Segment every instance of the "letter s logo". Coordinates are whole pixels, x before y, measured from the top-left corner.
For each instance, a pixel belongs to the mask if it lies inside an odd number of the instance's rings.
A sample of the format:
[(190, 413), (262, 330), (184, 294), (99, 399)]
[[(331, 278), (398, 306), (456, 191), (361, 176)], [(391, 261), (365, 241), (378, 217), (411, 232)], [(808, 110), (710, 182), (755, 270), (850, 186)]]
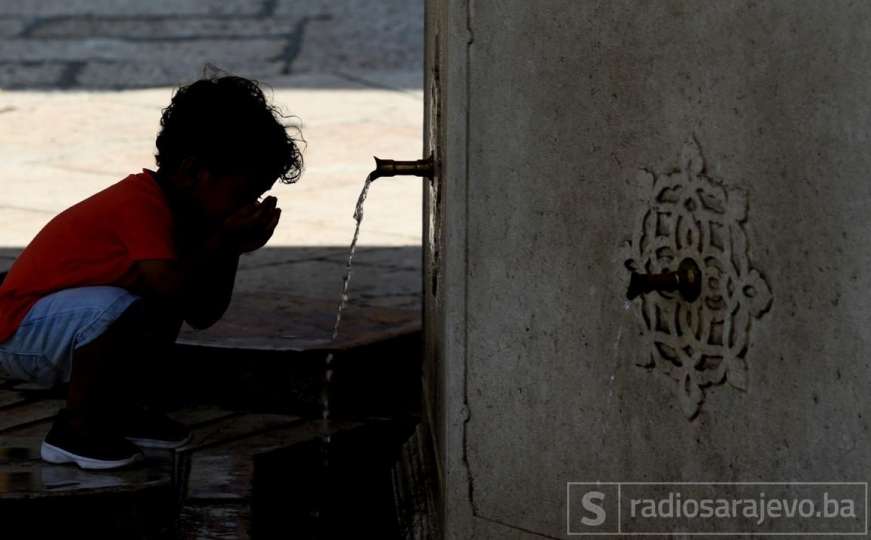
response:
[(582, 517), (581, 521), (584, 525), (593, 527), (601, 525), (605, 522), (606, 512), (601, 504), (604, 500), (605, 494), (598, 491), (591, 491), (584, 494), (582, 498), (582, 505), (584, 509), (596, 516), (595, 518)]

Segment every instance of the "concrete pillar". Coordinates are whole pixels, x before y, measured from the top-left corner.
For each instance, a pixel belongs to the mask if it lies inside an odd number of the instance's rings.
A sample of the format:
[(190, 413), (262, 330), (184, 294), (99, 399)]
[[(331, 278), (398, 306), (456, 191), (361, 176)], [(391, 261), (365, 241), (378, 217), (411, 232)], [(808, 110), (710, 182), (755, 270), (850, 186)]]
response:
[[(426, 194), (425, 317), (430, 404), (441, 465), (443, 516), (448, 538), (563, 538), (567, 535), (565, 483), (599, 481), (867, 481), (871, 465), (871, 147), (871, 3), (840, 1), (727, 1), (429, 0), (427, 8), (427, 150), (434, 150), (442, 168)], [(630, 272), (651, 273), (675, 270), (682, 259), (692, 259), (702, 274), (700, 298), (689, 301), (676, 292), (651, 292), (627, 302)]]

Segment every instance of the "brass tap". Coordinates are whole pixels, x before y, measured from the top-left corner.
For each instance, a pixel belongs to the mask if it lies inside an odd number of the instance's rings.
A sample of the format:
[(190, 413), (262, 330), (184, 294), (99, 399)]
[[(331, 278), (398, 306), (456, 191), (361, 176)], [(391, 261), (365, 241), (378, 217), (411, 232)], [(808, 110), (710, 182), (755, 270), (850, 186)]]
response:
[(699, 297), (701, 291), (702, 273), (695, 261), (690, 258), (685, 258), (680, 263), (677, 270), (655, 274), (640, 274), (632, 271), (627, 296), (630, 300), (641, 294), (656, 291), (671, 291), (678, 290), (683, 299), (690, 303)]
[(397, 176), (414, 176), (432, 178), (434, 170), (433, 161), (433, 157), (415, 161), (399, 161), (384, 159), (380, 159), (375, 156), (376, 168), (370, 175), (373, 180), (380, 177)]

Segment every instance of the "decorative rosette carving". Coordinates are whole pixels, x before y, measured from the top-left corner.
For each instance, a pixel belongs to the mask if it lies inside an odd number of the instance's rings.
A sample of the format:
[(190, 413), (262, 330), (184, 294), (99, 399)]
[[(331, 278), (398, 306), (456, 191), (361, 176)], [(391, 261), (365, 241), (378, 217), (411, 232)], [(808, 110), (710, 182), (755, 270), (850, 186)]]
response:
[(763, 274), (750, 264), (745, 225), (747, 218), (747, 196), (738, 189), (728, 189), (708, 176), (698, 143), (694, 141), (684, 145), (679, 168), (662, 174), (645, 169), (640, 173), (652, 189), (650, 202), (638, 218), (625, 266), (631, 271), (642, 273), (658, 273), (674, 270), (686, 256), (695, 260), (702, 272), (702, 291), (698, 299), (689, 303), (676, 292), (654, 292), (642, 295), (636, 313), (649, 342), (649, 348), (637, 364), (660, 374), (675, 388), (682, 409), (689, 419), (699, 412), (707, 387), (724, 383), (743, 391), (747, 389), (749, 380), (748, 354), (752, 322), (760, 318), (770, 309), (773, 299), (770, 287)]

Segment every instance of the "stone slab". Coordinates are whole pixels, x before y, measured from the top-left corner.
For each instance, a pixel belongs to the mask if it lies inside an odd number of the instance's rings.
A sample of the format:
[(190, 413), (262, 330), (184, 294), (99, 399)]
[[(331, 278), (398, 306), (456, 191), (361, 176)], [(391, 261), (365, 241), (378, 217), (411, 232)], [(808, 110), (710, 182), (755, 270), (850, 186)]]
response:
[(62, 78), (64, 73), (68, 68), (63, 63), (38, 61), (30, 62), (0, 62), (0, 88), (7, 89), (30, 88), (46, 88), (55, 87)]
[[(204, 63), (211, 62), (229, 69), (237, 69), (252, 59), (281, 58), (285, 47), (284, 41), (279, 39), (245, 38), (243, 48), (239, 40), (225, 39), (207, 39), (183, 42), (133, 42), (110, 38), (89, 37), (81, 40), (49, 38), (36, 40), (26, 39), (5, 39), (0, 54), (0, 61), (53, 61), (82, 62), (105, 61), (127, 62), (147, 57), (148, 63), (177, 64), (191, 68), (190, 79), (194, 81)], [(221, 54), (217, 51), (229, 51), (236, 54)]]
[(301, 352), (309, 351), (346, 350), (378, 342), (395, 337), (412, 334), (420, 330), (420, 316), (416, 311), (381, 308), (361, 308), (350, 305), (343, 314), (342, 326), (335, 342), (331, 340), (337, 302), (265, 292), (236, 293), (224, 318), (209, 329), (199, 331), (184, 327), (177, 342), (182, 345), (220, 349)]
[(332, 421), (324, 425), (321, 420), (299, 421), (284, 427), (273, 429), (218, 446), (194, 452), (190, 457), (190, 475), (185, 497), (187, 505), (198, 499), (211, 501), (248, 500), (251, 496), (255, 456), (279, 449), (289, 447), (300, 442), (313, 439), (323, 433), (328, 434), (352, 428), (361, 424), (355, 422), (343, 421)]
[(4, 389), (0, 391), (0, 412), (4, 408), (25, 402), (28, 398), (25, 394), (19, 391), (9, 390)]
[[(30, 401), (5, 408), (0, 410), (0, 434), (11, 431), (20, 426), (38, 422), (53, 418), (64, 405), (64, 401), (56, 399), (42, 399), (44, 400)], [(2, 435), (0, 435), (0, 441), (2, 441)]]
[(25, 27), (25, 20), (16, 18), (0, 18), (0, 39), (4, 38), (13, 37), (21, 33), (21, 32)]
[(269, 430), (294, 424), (299, 421), (299, 417), (287, 415), (273, 414), (251, 414), (237, 413), (216, 418), (204, 425), (200, 424), (192, 430), (192, 438), (189, 443), (175, 450), (176, 454), (192, 454), (210, 447), (220, 446)]
[(232, 501), (224, 504), (194, 505), (189, 505), (182, 507), (179, 517), (179, 534), (181, 538), (217, 540), (250, 540), (251, 510), (249, 505)]
[[(170, 468), (168, 462), (148, 461), (139, 467), (109, 472), (86, 471), (74, 466), (49, 464), (39, 461), (38, 454), (39, 440), (34, 440), (29, 448), (35, 461), (26, 464), (6, 465), (0, 464), (0, 501), (15, 499), (53, 499), (59, 497), (72, 497), (93, 496), (106, 494), (119, 495), (155, 488), (170, 487)], [(23, 451), (21, 447), (14, 447), (13, 450)]]
[(6, 0), (0, 7), (0, 16), (86, 16), (177, 15), (229, 15), (252, 14), (262, 10), (262, 3), (243, 0), (160, 0), (148, 2), (120, 2), (113, 0), (48, 0), (37, 2), (31, 2), (27, 0)]
[[(318, 260), (271, 266), (241, 271), (237, 274), (236, 291), (240, 293), (267, 290), (279, 291), (294, 296), (304, 295), (328, 301), (334, 297), (333, 303), (337, 306), (339, 297), (342, 291), (346, 265), (338, 261), (322, 261)], [(356, 306), (379, 305), (371, 300), (378, 298), (387, 298), (395, 296), (418, 296), (421, 285), (420, 271), (413, 269), (360, 265), (353, 266), (349, 287), (349, 303)]]
[[(268, 37), (284, 38), (293, 30), (293, 26), (302, 14), (292, 16), (267, 18), (246, 16), (220, 17), (209, 16), (185, 17), (164, 13), (155, 16), (117, 15), (109, 17), (90, 17), (70, 16), (43, 19), (29, 27), (27, 35), (32, 39), (62, 38), (67, 39), (114, 38), (123, 40), (166, 41), (200, 40), (221, 38), (226, 39), (255, 38), (260, 39)], [(0, 37), (5, 33), (12, 35), (22, 24), (18, 19), (0, 19)]]
[(393, 0), (374, 2), (351, 1), (331, 5), (309, 0), (305, 2), (277, 4), (276, 15), (294, 14), (300, 5), (320, 5), (328, 17), (310, 20), (306, 28), (304, 41), (299, 55), (293, 65), (293, 69), (298, 72), (352, 69), (393, 69), (419, 63), (423, 53), (423, 3), (403, 0)]

